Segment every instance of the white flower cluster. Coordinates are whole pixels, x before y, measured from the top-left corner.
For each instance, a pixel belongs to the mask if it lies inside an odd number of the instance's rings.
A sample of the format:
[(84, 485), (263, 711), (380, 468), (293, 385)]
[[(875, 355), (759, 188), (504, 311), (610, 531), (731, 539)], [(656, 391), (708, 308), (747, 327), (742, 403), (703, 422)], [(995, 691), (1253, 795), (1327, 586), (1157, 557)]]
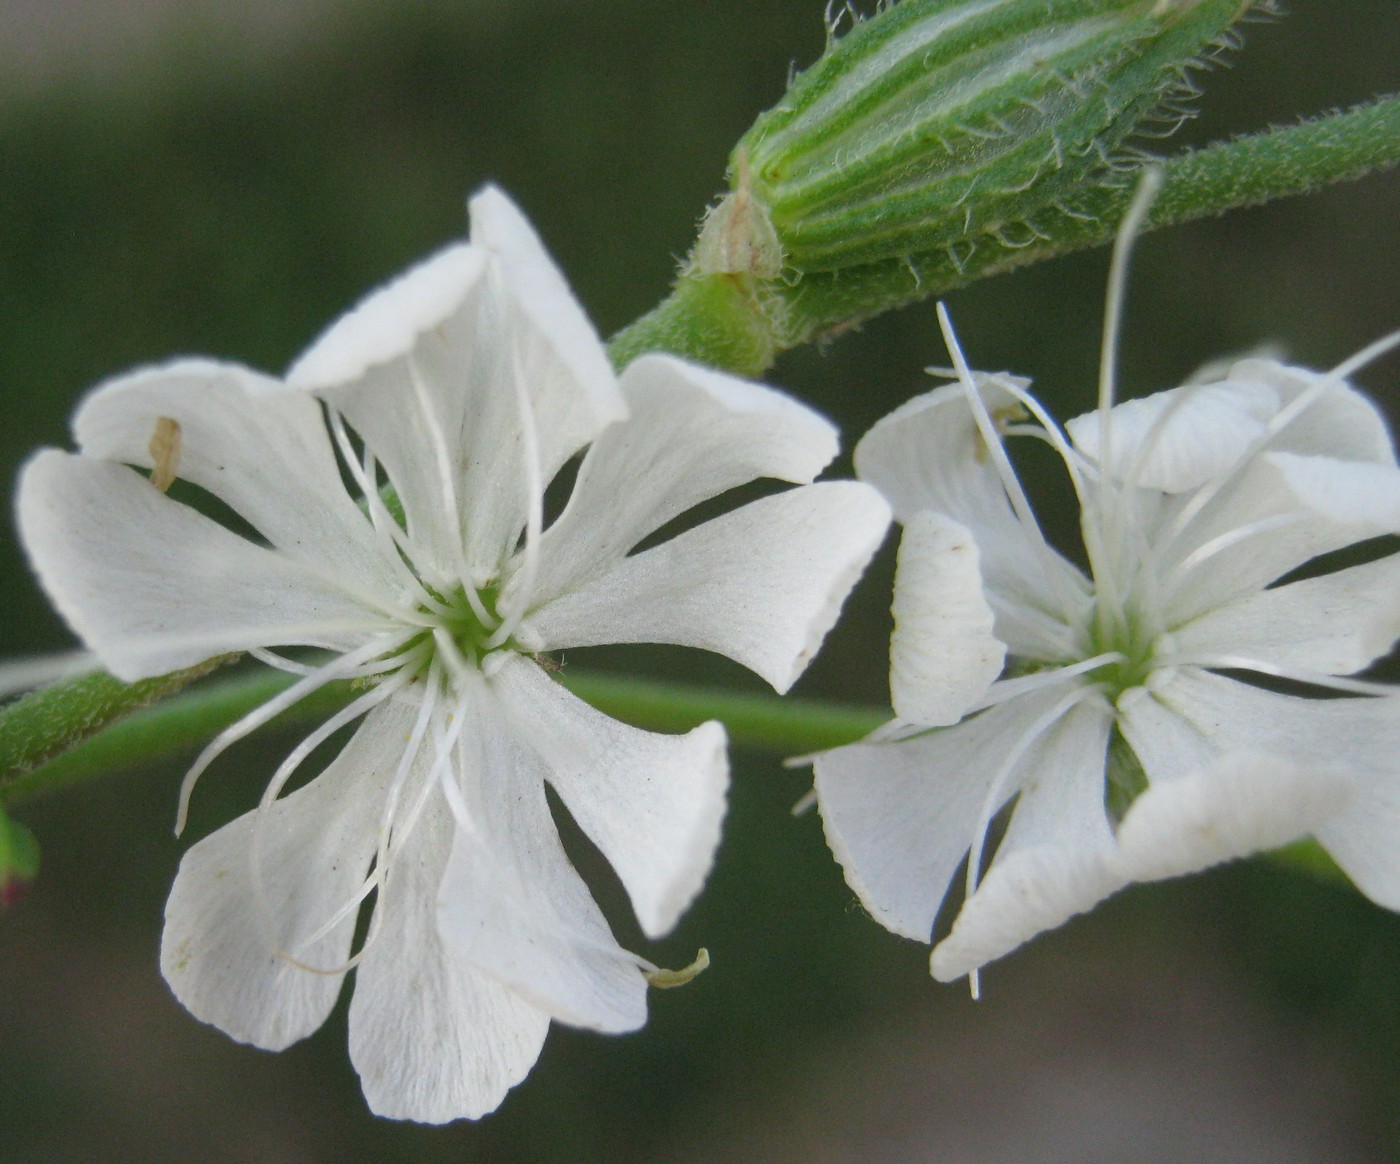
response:
[[(321, 1026), (354, 967), (349, 1046), (371, 1108), (384, 1115), (435, 1123), (490, 1112), (534, 1064), (551, 1019), (613, 1033), (645, 1022), (648, 964), (620, 947), (562, 847), (545, 795), (548, 784), (616, 871), (648, 936), (666, 934), (702, 886), (718, 842), (728, 779), (725, 729), (713, 721), (675, 738), (616, 723), (570, 694), (536, 660), (541, 653), (620, 641), (675, 644), (723, 653), (785, 691), (807, 665), (889, 524), (889, 507), (868, 484), (810, 483), (838, 451), (833, 426), (786, 395), (662, 355), (639, 358), (617, 377), (597, 336), (521, 213), (496, 190), (473, 198), (471, 242), (447, 248), (371, 296), (329, 329), (281, 380), (210, 360), (184, 360), (103, 383), (79, 407), (73, 427), (80, 452), (40, 451), (23, 472), (18, 513), (27, 550), (50, 597), (103, 665), (130, 682), (227, 652), (246, 651), (299, 677), (290, 688), (218, 738), (192, 768), (185, 790), (223, 748), (329, 681), (357, 680), (363, 691), (286, 757), (256, 809), (199, 842), (185, 856), (168, 903), (161, 966), (176, 995), (196, 1016), (257, 1047), (282, 1049)], [(639, 550), (638, 545), (695, 505), (760, 477), (798, 484)], [(316, 746), (358, 720), (354, 735), (324, 771), (286, 796), (278, 795)], [(215, 497), (243, 527), (218, 522), (164, 492), (176, 478)], [(545, 528), (544, 488), (582, 452), (566, 508)], [(331, 652), (315, 665), (271, 650), (290, 646)], [(357, 918), (375, 896), (368, 934), (354, 950)]]
[[(129, 682), (245, 650), (296, 681), (213, 742), (186, 777), (181, 816), (196, 778), (225, 747), (329, 682), (354, 681), (355, 697), (285, 757), (256, 809), (200, 841), (185, 855), (167, 909), (161, 967), (177, 996), (197, 1016), (258, 1047), (283, 1048), (321, 1026), (353, 968), (349, 1048), (373, 1110), (433, 1123), (490, 1112), (536, 1060), (550, 1020), (616, 1033), (645, 1022), (649, 963), (621, 948), (560, 844), (547, 786), (615, 869), (648, 937), (668, 933), (702, 886), (717, 847), (728, 779), (725, 730), (714, 722), (673, 738), (622, 725), (575, 698), (545, 668), (547, 653), (620, 641), (672, 644), (724, 653), (785, 692), (807, 665), (894, 516), (902, 524), (891, 653), (892, 723), (865, 740), (815, 757), (816, 791), (831, 846), (863, 904), (888, 929), (927, 942), (956, 869), (967, 861), (967, 899), (931, 958), (936, 978), (962, 978), (1132, 882), (1169, 877), (1312, 835), (1372, 900), (1400, 910), (1400, 707), (1395, 688), (1358, 677), (1400, 636), (1400, 553), (1337, 568), (1326, 555), (1400, 530), (1400, 468), (1380, 412), (1345, 381), (1380, 345), (1326, 375), (1250, 358), (1148, 399), (1113, 402), (1110, 347), (1099, 409), (1060, 427), (1015, 375), (970, 372), (945, 320), (953, 380), (878, 422), (855, 450), (859, 482), (811, 483), (838, 451), (828, 422), (781, 393), (660, 354), (640, 357), (620, 375), (526, 221), (498, 191), (473, 199), (471, 240), (434, 255), (336, 322), (281, 380), (201, 359), (137, 371), (96, 388), (74, 418), (78, 454), (45, 449), (24, 469), (18, 514), (28, 552), (50, 596), (103, 666)], [(1005, 448), (1025, 436), (1058, 452), (1080, 505), (1085, 571), (1049, 544)], [(797, 485), (666, 537), (680, 514), (758, 477)], [(283, 794), (313, 750), (353, 723), (352, 738), (316, 778)], [(581, 455), (561, 514), (546, 524), (544, 490)], [(184, 501), (192, 487), (221, 504), (222, 522)]]

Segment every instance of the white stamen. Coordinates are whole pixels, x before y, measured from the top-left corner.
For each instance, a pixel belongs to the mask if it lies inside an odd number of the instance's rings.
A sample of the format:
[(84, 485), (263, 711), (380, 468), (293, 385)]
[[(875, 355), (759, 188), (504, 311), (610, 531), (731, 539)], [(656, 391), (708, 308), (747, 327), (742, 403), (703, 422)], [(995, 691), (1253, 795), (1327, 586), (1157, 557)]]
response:
[(1064, 573), (1061, 560), (1045, 539), (1032, 508), (1006, 453), (1002, 440), (957, 340), (945, 305), (940, 301), (936, 307), (941, 330), (956, 369), (976, 425), (1019, 522), (1042, 556), (1058, 559), (1047, 564), (1045, 572), (1053, 587), (1059, 592), (1057, 596), (1066, 612), (1075, 608), (1074, 596), (1064, 593)]
[(1174, 518), (1163, 539), (1163, 544), (1169, 546), (1175, 543), (1197, 517), (1253, 463), (1254, 459), (1308, 408), (1314, 404), (1327, 392), (1344, 382), (1350, 375), (1400, 345), (1400, 329), (1376, 340), (1337, 366), (1276, 413), (1259, 436), (1247, 447), (1229, 470), (1200, 489)]
[(346, 678), (369, 660), (394, 651), (406, 644), (414, 632), (401, 633), (397, 635), (384, 635), (371, 639), (355, 650), (337, 658), (311, 674), (304, 677), (281, 693), (264, 703), (223, 731), (200, 753), (182, 781), (175, 830), (177, 836), (183, 832), (187, 819), (190, 799), (197, 780), (212, 762), (227, 748), (302, 699), (332, 682)]
[[(344, 463), (364, 499), (381, 554), (419, 605), (441, 616), (450, 614), (452, 610), (431, 595), (422, 583), (420, 576), (426, 564), (416, 560), (414, 542), (387, 510), (377, 484), (374, 457), (366, 447), (363, 465), (356, 455), (342, 416), (328, 405), (326, 411), (331, 431)], [(411, 618), (425, 622), (417, 612), (411, 612)]]
[(1050, 710), (1035, 720), (1005, 752), (986, 793), (974, 831), (974, 837), (969, 853), (966, 878), (966, 897), (971, 898), (980, 882), (982, 858), (989, 828), (1002, 800), (1001, 794), (1009, 777), (1034, 742), (1071, 709), (1093, 693), (1092, 688), (1081, 688), (1055, 704)]
[(1097, 669), (1126, 661), (1126, 656), (1117, 651), (1110, 651), (1073, 664), (997, 681), (990, 687), (985, 695), (964, 714), (969, 714), (995, 706), (1038, 690), (1049, 688)]
[[(1120, 590), (1114, 564), (1105, 557), (1108, 547), (1123, 545), (1125, 531), (1124, 502), (1127, 490), (1112, 490), (1107, 485), (1113, 466), (1112, 413), (1115, 402), (1119, 339), (1132, 251), (1162, 184), (1162, 173), (1158, 167), (1145, 168), (1116, 237), (1110, 265), (1102, 340), (1098, 395), (1100, 488), (1098, 504), (1082, 510), (1086, 519), (1093, 513), (1099, 517), (1098, 525), (1088, 520), (1081, 521), (1086, 550), (1092, 564), (1098, 598), (1096, 613), (1102, 629), (1114, 638), (1124, 631), (1124, 595)], [(1113, 625), (1102, 625), (1111, 617)]]
[(1252, 537), (1288, 526), (1300, 520), (1297, 513), (1285, 513), (1270, 516), (1233, 528), (1202, 544), (1173, 567), (1168, 577), (1172, 583), (1179, 582), (1181, 578), (1217, 554)]
[(1182, 653), (1178, 655), (1166, 655), (1161, 658), (1161, 666), (1192, 666), (1204, 668), (1248, 671), (1271, 677), (1356, 695), (1389, 698), (1400, 698), (1400, 686), (1349, 678), (1301, 668), (1287, 667), (1244, 656)]
[[(287, 782), (309, 755), (341, 728), (359, 718), (383, 702), (409, 680), (400, 673), (354, 701), (315, 729), (283, 760), (265, 789), (256, 810), (249, 849), (250, 875), (253, 887), (255, 907), (266, 937), (276, 956), (301, 969), (328, 974), (339, 973), (339, 969), (319, 969), (301, 961), (283, 946), (273, 917), (263, 874), (263, 844), (269, 811)], [(301, 943), (303, 947), (312, 945), (342, 919), (347, 909), (343, 906), (333, 920)]]
[(432, 453), (438, 473), (443, 510), (441, 515), (442, 529), (452, 531), (449, 540), (464, 595), (473, 614), (482, 626), (489, 629), (495, 626), (497, 621), (486, 609), (472, 582), (472, 573), (466, 560), (460, 533), (462, 513), (457, 500), (454, 474), (444, 428), (433, 407), (415, 360), (411, 355), (406, 361), (409, 376), (429, 438)]

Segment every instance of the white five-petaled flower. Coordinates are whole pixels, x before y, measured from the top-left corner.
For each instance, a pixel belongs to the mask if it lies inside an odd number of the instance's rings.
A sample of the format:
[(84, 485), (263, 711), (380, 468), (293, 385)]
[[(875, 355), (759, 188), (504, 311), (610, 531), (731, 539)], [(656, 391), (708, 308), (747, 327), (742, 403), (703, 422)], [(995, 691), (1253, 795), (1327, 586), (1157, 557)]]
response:
[[(285, 758), (256, 809), (197, 843), (185, 856), (167, 907), (161, 966), (176, 995), (196, 1016), (262, 1048), (281, 1049), (322, 1025), (351, 966), (358, 975), (349, 1012), (350, 1052), (373, 1110), (435, 1123), (490, 1112), (536, 1060), (550, 1019), (606, 1031), (630, 1031), (645, 1022), (647, 985), (640, 959), (622, 949), (563, 850), (545, 794), (548, 784), (616, 871), (648, 936), (666, 934), (701, 887), (717, 844), (728, 782), (724, 729), (714, 722), (673, 738), (616, 723), (566, 692), (532, 657), (535, 653), (617, 642), (669, 643), (721, 652), (785, 691), (805, 667), (885, 530), (890, 510), (868, 484), (809, 484), (838, 449), (830, 424), (778, 392), (663, 356), (641, 357), (618, 379), (597, 336), (524, 218), (492, 189), (473, 199), (471, 242), (448, 247), (362, 302), (323, 335), (281, 381), (234, 365), (187, 359), (108, 381), (84, 400), (73, 423), (79, 454), (43, 450), (24, 469), (18, 511), (28, 554), (60, 611), (111, 672), (128, 681), (170, 671), (223, 652), (244, 651), (300, 676), (293, 686), (218, 738), (194, 765), (184, 792), (218, 751), (330, 680), (357, 679), (357, 696)], [(636, 546), (697, 503), (761, 476), (799, 483), (638, 551)], [(287, 781), (315, 747), (357, 719), (356, 733), (316, 779), (282, 797)], [(234, 529), (161, 492), (172, 476), (213, 496), (243, 525)], [(585, 447), (567, 507), (544, 528), (543, 489)], [(275, 647), (321, 648), (334, 654), (313, 664), (272, 652)], [(376, 895), (366, 939), (352, 952), (358, 914)]]
[[(829, 843), (866, 908), (889, 929), (926, 942), (957, 866), (967, 858), (967, 901), (930, 961), (936, 978), (976, 977), (977, 969), (1130, 883), (1174, 876), (1312, 835), (1373, 901), (1400, 910), (1400, 692), (1350, 677), (1386, 654), (1400, 630), (1400, 553), (1344, 568), (1299, 569), (1333, 551), (1400, 530), (1400, 473), (1383, 418), (1343, 377), (1395, 337), (1325, 376), (1265, 359), (1245, 359), (1180, 388), (1113, 406), (1110, 370), (1099, 409), (1059, 428), (1016, 376), (969, 372), (943, 317), (958, 381), (913, 400), (875, 425), (855, 450), (858, 476), (882, 489), (904, 527), (894, 596), (890, 683), (896, 720), (870, 739), (816, 758), (816, 789)], [(1078, 497), (1087, 575), (1048, 544), (1004, 450), (1007, 435), (1047, 441), (1062, 457)], [(1014, 799), (1004, 836), (983, 876), (983, 849), (991, 822)], [(1283, 694), (1276, 680), (1303, 685)]]

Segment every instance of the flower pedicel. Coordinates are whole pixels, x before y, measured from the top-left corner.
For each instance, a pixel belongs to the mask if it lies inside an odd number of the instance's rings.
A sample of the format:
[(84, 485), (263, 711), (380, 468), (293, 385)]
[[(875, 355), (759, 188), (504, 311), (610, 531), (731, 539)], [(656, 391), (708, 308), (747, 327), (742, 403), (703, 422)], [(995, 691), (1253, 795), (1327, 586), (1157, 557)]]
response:
[[(630, 1031), (646, 1021), (647, 963), (621, 948), (562, 848), (545, 795), (548, 783), (616, 871), (648, 936), (666, 934), (702, 886), (718, 840), (728, 780), (724, 729), (713, 721), (675, 738), (616, 723), (569, 694), (536, 661), (537, 653), (623, 641), (713, 649), (745, 664), (783, 692), (804, 669), (888, 525), (889, 508), (868, 484), (809, 484), (836, 453), (837, 435), (827, 421), (775, 391), (663, 356), (640, 357), (617, 378), (601, 343), (523, 216), (490, 188), (471, 201), (472, 240), (444, 249), (370, 297), (331, 327), (280, 381), (231, 364), (188, 359), (122, 376), (93, 390), (73, 420), (79, 454), (42, 450), (23, 472), (18, 512), (24, 541), (47, 592), (87, 645), (116, 676), (130, 682), (239, 650), (298, 676), (294, 685), (214, 740), (187, 776), (180, 816), (196, 776), (228, 745), (329, 681), (356, 680), (356, 698), (286, 756), (256, 809), (200, 841), (185, 855), (167, 906), (161, 968), (190, 1011), (242, 1041), (279, 1050), (320, 1027), (352, 966), (358, 975), (349, 1012), (349, 1048), (371, 1108), (383, 1115), (435, 1123), (490, 1112), (536, 1060), (550, 1019), (605, 1031)], [(637, 544), (693, 505), (760, 476), (798, 483), (634, 554)], [(175, 478), (208, 491), (266, 541), (254, 541), (161, 492)], [(286, 797), (278, 794), (314, 748), (358, 719), (355, 734), (321, 774)], [(566, 510), (545, 529), (542, 491), (563, 465), (586, 448)], [(352, 953), (357, 916), (376, 895), (366, 940)], [(273, 653), (286, 646), (331, 652), (311, 659)]]

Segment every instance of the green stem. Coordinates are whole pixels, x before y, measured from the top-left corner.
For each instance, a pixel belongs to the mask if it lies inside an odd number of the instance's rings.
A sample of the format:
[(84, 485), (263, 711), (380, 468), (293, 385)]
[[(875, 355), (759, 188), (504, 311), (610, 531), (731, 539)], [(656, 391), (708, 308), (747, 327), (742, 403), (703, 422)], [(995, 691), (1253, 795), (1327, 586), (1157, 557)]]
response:
[[(565, 686), (607, 714), (650, 730), (679, 732), (713, 719), (724, 722), (735, 745), (786, 755), (825, 749), (858, 740), (890, 717), (887, 712), (844, 705), (576, 672), (560, 676)], [(206, 684), (156, 705), (137, 710), (45, 764), (0, 781), (0, 805), (20, 802), (125, 769), (156, 762), (190, 752), (294, 682), (294, 677), (262, 670)], [(351, 698), (349, 684), (331, 684), (286, 711), (276, 722), (283, 726), (325, 719)]]
[[(701, 294), (692, 283), (733, 278), (727, 275), (684, 275), (664, 305), (617, 334), (613, 343), (621, 363), (646, 350), (667, 350), (751, 376), (765, 370), (760, 360), (894, 308), (934, 296), (982, 278), (1060, 254), (1108, 243), (1115, 236), (1134, 190), (1134, 176), (1128, 171), (1108, 182), (1086, 187), (1037, 214), (1033, 222), (1005, 224), (996, 235), (975, 235), (948, 246), (894, 260), (822, 272), (785, 272), (783, 277), (753, 285), (740, 300), (720, 299), (728, 313), (742, 303), (745, 340), (741, 350), (714, 338), (728, 327), (712, 309), (710, 294)], [(1148, 224), (1153, 230), (1358, 178), (1400, 162), (1400, 97), (1389, 96), (1350, 110), (1224, 142), (1162, 160), (1165, 182)]]
[(93, 673), (66, 680), (29, 694), (0, 709), (0, 796), (18, 778), (35, 770), (127, 714), (157, 703), (237, 657), (223, 654), (189, 669), (128, 684), (104, 673)]

